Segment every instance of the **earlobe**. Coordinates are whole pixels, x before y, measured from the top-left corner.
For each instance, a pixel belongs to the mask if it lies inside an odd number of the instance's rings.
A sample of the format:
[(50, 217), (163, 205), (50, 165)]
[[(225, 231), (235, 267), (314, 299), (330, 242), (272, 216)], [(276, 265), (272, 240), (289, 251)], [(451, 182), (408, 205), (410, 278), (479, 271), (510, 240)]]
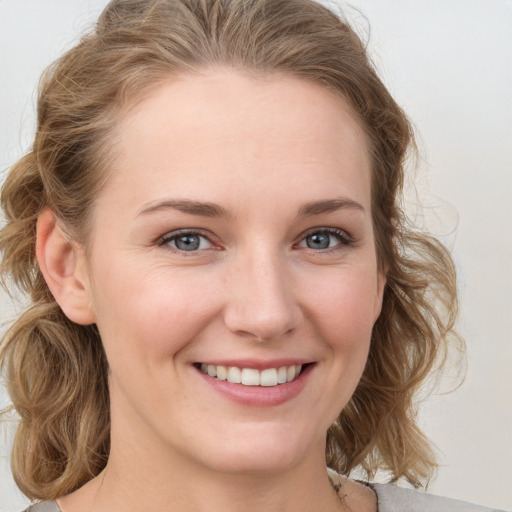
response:
[(45, 280), (53, 296), (63, 311), (70, 320), (78, 324), (87, 325), (95, 322), (94, 312), (91, 304), (89, 287), (86, 274), (80, 260), (83, 256), (74, 243), (69, 239), (52, 210), (46, 209), (39, 215), (37, 223), (36, 255), (39, 266)]

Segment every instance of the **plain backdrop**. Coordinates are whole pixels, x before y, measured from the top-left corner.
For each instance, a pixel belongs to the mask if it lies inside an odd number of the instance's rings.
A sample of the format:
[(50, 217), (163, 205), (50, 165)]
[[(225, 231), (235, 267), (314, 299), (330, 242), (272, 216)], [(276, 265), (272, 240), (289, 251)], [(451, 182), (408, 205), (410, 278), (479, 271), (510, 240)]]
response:
[[(431, 492), (501, 508), (512, 509), (512, 204), (512, 0), (356, 0), (344, 9), (366, 39), (381, 76), (394, 96), (411, 117), (417, 129), (421, 156), (416, 176), (416, 187), (409, 187), (408, 202), (410, 210), (420, 223), (435, 231), (452, 250), (458, 267), (461, 304), (459, 330), (467, 342), (468, 364), (466, 380), (460, 388), (449, 394), (439, 392), (420, 405), (421, 424), (439, 448), (441, 465), (437, 479), (428, 487)], [(37, 80), (42, 70), (88, 28), (104, 6), (106, 0), (0, 0), (0, 181), (8, 169), (30, 146), (34, 125), (34, 102)], [(0, 512), (21, 510), (28, 501), (17, 491), (10, 475), (8, 460), (14, 425), (5, 423), (0, 430)], [(6, 294), (0, 294), (0, 322), (7, 322), (14, 309)], [(10, 403), (6, 393), (0, 389), (0, 406)], [(450, 388), (454, 380), (447, 379), (440, 391)]]

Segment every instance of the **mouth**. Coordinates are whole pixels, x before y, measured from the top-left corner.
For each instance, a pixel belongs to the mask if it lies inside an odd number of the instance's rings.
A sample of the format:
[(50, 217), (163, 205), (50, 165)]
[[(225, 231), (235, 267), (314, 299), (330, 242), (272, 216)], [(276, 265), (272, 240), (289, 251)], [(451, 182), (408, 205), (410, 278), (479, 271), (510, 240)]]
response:
[(292, 365), (282, 366), (260, 370), (253, 368), (219, 365), (200, 363), (196, 363), (193, 365), (204, 374), (221, 381), (255, 387), (274, 387), (290, 383), (297, 379), (306, 368), (313, 363), (308, 363), (300, 365)]

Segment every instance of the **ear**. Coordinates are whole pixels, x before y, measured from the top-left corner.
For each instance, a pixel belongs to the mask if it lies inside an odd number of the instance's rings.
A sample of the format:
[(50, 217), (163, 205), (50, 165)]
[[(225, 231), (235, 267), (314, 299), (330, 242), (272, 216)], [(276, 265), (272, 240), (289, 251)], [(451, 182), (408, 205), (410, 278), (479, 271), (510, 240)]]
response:
[(77, 244), (71, 241), (59, 224), (58, 220), (52, 210), (46, 209), (39, 215), (37, 223), (36, 256), (42, 274), (53, 296), (67, 317), (73, 322), (84, 325), (95, 323), (95, 317), (92, 305), (83, 249), (79, 248)]

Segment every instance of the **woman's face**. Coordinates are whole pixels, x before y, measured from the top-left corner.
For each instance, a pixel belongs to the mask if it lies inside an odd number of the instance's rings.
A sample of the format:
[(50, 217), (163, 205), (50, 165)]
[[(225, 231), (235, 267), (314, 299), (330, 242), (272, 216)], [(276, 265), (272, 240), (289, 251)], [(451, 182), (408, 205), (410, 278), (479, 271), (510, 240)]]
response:
[(372, 327), (380, 312), (384, 277), (378, 273), (371, 219), (370, 164), (364, 134), (347, 105), (330, 91), (317, 84), (286, 76), (251, 78), (235, 72), (214, 70), (168, 80), (123, 116), (114, 139), (114, 167), (110, 181), (98, 199), (94, 214), (94, 229), (86, 268), (91, 307), (100, 331), (111, 369), (112, 445), (158, 457), (163, 454), (222, 471), (252, 472), (282, 469), (323, 455), (326, 430), (352, 395), (366, 363)]

